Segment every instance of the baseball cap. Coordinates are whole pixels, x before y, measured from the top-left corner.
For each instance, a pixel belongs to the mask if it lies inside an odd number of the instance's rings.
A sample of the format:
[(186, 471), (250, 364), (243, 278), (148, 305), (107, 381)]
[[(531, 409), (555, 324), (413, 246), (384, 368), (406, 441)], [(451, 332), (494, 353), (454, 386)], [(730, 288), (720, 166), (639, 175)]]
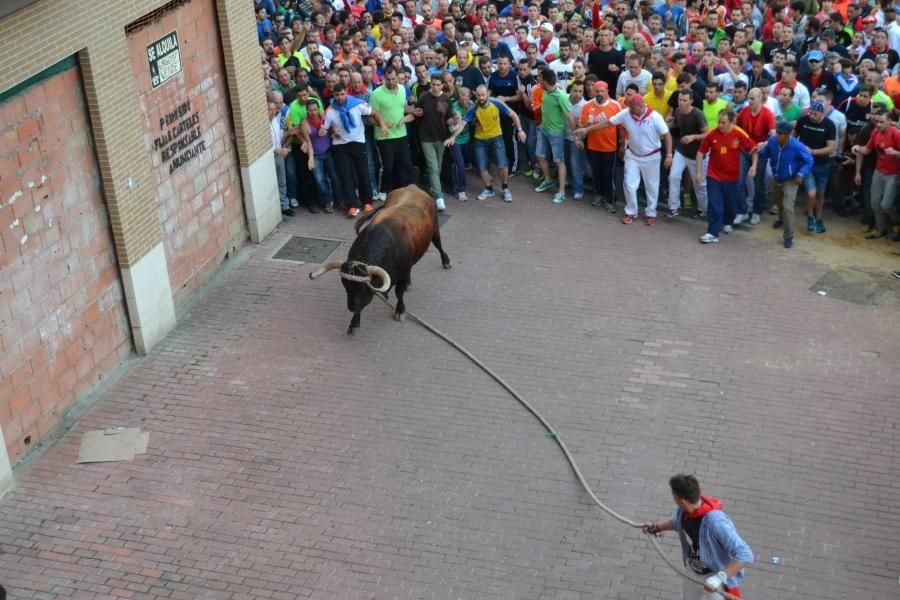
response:
[(788, 121), (780, 121), (776, 126), (776, 133), (785, 134), (789, 134), (793, 132), (793, 128), (792, 124)]
[(552, 24), (548, 22), (545, 22), (541, 24), (540, 29), (546, 30), (552, 32), (554, 32), (554, 28)]
[(821, 51), (816, 50), (809, 52), (807, 60), (809, 62), (814, 61), (821, 62), (824, 57)]
[(818, 100), (811, 102), (809, 109), (811, 111), (824, 112), (825, 108), (824, 103)]

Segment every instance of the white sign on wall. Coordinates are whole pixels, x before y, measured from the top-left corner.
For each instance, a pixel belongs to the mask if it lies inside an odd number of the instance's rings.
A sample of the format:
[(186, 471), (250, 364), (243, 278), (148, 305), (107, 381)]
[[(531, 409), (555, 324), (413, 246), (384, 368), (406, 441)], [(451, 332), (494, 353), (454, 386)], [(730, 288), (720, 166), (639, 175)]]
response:
[(152, 88), (155, 89), (183, 71), (176, 30), (161, 38), (147, 46), (147, 53), (150, 70)]

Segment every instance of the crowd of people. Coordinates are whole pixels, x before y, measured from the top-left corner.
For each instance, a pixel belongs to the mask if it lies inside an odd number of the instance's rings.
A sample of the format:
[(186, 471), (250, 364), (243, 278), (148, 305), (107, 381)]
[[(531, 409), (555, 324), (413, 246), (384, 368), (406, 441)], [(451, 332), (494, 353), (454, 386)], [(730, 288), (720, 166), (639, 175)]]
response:
[(445, 210), (445, 189), (462, 202), (469, 200), (469, 170), (474, 168), (484, 187), (475, 196), (482, 201), (498, 196), (511, 203), (510, 176), (534, 178), (535, 192), (552, 192), (553, 203), (585, 199), (615, 215), (620, 195), (624, 197), (624, 223), (655, 223), (660, 202), (668, 218), (686, 213), (709, 224), (700, 242), (716, 243), (736, 226), (758, 226), (768, 214), (788, 249), (794, 244), (795, 212), (802, 209), (810, 235), (826, 233), (826, 206), (841, 218), (859, 216), (866, 239), (900, 239), (900, 131), (896, 126), (900, 97), (900, 10), (887, 0), (627, 0), (253, 0), (283, 215), (292, 217), (301, 204), (311, 212), (340, 212), (354, 218), (398, 187), (418, 182), (433, 196), (438, 210)]

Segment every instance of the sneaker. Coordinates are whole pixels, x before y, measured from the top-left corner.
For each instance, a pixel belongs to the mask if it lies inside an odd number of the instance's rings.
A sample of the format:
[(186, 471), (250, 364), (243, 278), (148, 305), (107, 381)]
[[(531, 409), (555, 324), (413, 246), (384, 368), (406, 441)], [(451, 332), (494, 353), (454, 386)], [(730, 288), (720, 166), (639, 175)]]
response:
[(596, 207), (602, 206), (606, 204), (606, 203), (605, 199), (601, 196), (597, 195), (599, 196), (595, 196), (594, 200), (591, 201), (591, 206)]
[(307, 204), (307, 209), (310, 213), (315, 214), (319, 213), (320, 211), (319, 207), (315, 204), (309, 204), (308, 206)]
[(775, 221), (772, 226), (773, 229), (778, 229), (782, 227), (783, 225), (783, 221), (780, 219), (779, 219)]
[(536, 169), (532, 171), (532, 175), (533, 179), (537, 180), (541, 180), (542, 175), (541, 171)]
[(753, 213), (751, 216), (750, 221), (750, 225), (758, 225), (761, 221), (761, 217), (758, 213)]
[(519, 176), (522, 173), (519, 171), (511, 171), (510, 170), (509, 175), (510, 178)]
[(729, 225), (726, 225), (723, 227), (723, 231), (725, 234), (729, 234), (733, 232), (733, 226)]
[(861, 232), (864, 233), (869, 233), (875, 229), (874, 225), (863, 225), (862, 229), (861, 227)]
[(894, 278), (900, 280), (900, 271), (892, 271), (890, 275)]
[(292, 197), (289, 201), (291, 209), (292, 208), (297, 208), (299, 207), (299, 203), (297, 199), (293, 198)]
[(807, 229), (810, 233), (811, 232), (815, 231), (816, 227), (816, 221), (815, 217), (811, 216), (808, 216), (807, 221)]
[(382, 192), (375, 194), (374, 198), (376, 201), (383, 202), (386, 200), (386, 194)]
[(777, 205), (772, 205), (769, 209), (770, 214), (774, 215), (778, 215), (779, 213), (779, 209)]
[(793, 243), (793, 239), (792, 238), (788, 238), (783, 240), (784, 248), (788, 249), (792, 248)]
[(607, 202), (606, 207), (608, 213), (611, 214), (616, 214), (616, 207), (615, 202)]
[(460, 193), (456, 194), (458, 200), (462, 202), (466, 202), (468, 200), (466, 192), (458, 192)]
[(553, 197), (552, 202), (555, 204), (560, 204), (566, 200), (566, 195), (562, 192), (557, 192)]
[(821, 219), (817, 219), (815, 224), (815, 228), (817, 233), (824, 233), (826, 232), (826, 228), (824, 223)]
[(865, 235), (865, 239), (871, 240), (878, 239), (888, 236), (887, 232), (882, 232), (874, 230)]
[(735, 216), (733, 223), (736, 226), (741, 224), (749, 219), (749, 216), (746, 214), (739, 214)]
[(547, 180), (540, 182), (540, 184), (534, 188), (534, 191), (540, 193), (548, 190), (554, 187), (554, 182)]
[(348, 218), (354, 218), (358, 216), (360, 211), (359, 208), (353, 207), (352, 207), (348, 209), (347, 214)]
[(503, 190), (503, 201), (507, 203), (509, 203), (513, 201), (511, 189), (507, 188)]
[(286, 208), (281, 211), (282, 215), (286, 217), (291, 217), (295, 216), (295, 212), (294, 210), (290, 208)]
[(719, 243), (719, 238), (707, 232), (699, 238), (700, 242), (705, 244), (714, 243)]
[(649, 226), (652, 226), (655, 222), (656, 218), (654, 217), (646, 217), (645, 224)]
[(363, 212), (368, 213), (373, 211), (374, 209), (373, 205), (370, 203), (365, 203), (363, 206)]
[(534, 171), (530, 169), (528, 170), (526, 170), (523, 174), (526, 178), (530, 178), (533, 177), (534, 173)]
[(574, 195), (573, 193), (573, 198), (575, 201), (579, 201), (583, 199), (584, 195), (583, 193), (575, 193)]
[(678, 216), (682, 213), (680, 208), (673, 208), (668, 211), (667, 215), (669, 218), (673, 218)]
[(707, 217), (707, 212), (699, 209), (695, 211), (694, 215), (693, 215), (695, 219), (706, 219)]
[(323, 207), (323, 211), (328, 214), (332, 214), (334, 211), (334, 207), (333, 203), (329, 202)]
[(622, 222), (624, 224), (629, 224), (636, 220), (637, 216), (635, 215), (629, 215), (627, 214), (623, 217)]
[(486, 188), (482, 192), (478, 194), (477, 199), (480, 200), (485, 200), (489, 198), (494, 197), (495, 193), (493, 190), (490, 190)]
[(439, 212), (443, 212), (446, 208), (444, 200), (442, 197), (440, 197), (435, 199), (435, 201), (436, 207)]

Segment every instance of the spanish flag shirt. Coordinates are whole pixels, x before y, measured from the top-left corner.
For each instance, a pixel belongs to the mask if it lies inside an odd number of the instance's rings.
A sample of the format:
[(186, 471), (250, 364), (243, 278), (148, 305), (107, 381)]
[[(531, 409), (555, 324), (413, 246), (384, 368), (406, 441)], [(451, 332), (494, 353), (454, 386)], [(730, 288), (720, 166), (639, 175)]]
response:
[(725, 182), (734, 182), (740, 180), (741, 150), (749, 152), (755, 149), (755, 145), (746, 133), (739, 128), (735, 127), (729, 133), (723, 133), (717, 128), (709, 132), (700, 145), (699, 152), (709, 155), (708, 176), (718, 181)]

